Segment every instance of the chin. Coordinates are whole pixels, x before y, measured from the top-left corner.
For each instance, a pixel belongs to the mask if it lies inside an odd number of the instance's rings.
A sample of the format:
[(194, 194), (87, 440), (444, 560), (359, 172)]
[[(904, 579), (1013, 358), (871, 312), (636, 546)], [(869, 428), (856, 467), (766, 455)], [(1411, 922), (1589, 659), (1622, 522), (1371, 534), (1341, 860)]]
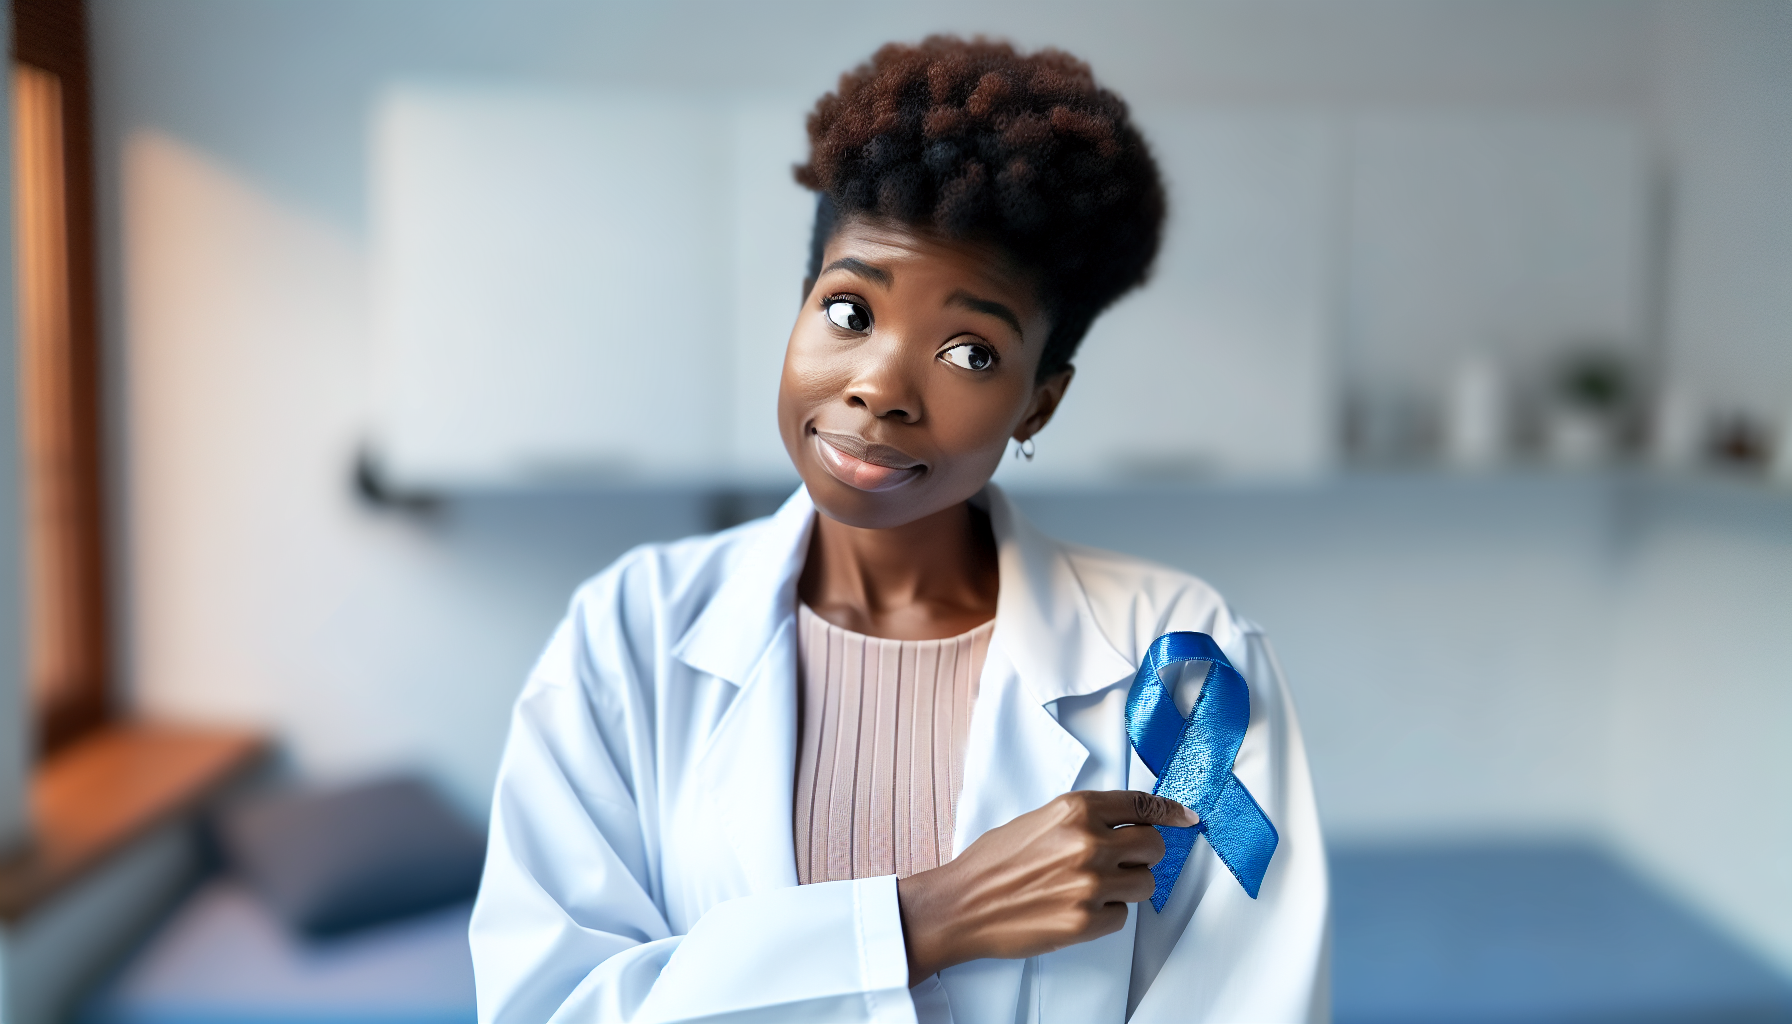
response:
[(863, 529), (892, 529), (923, 519), (957, 502), (941, 499), (928, 485), (931, 481), (922, 479), (888, 492), (874, 492), (857, 489), (834, 478), (823, 470), (817, 469), (803, 475), (812, 501), (821, 513), (842, 524)]
[(999, 462), (993, 462), (986, 473), (970, 475), (958, 474), (948, 480), (932, 474), (895, 489), (877, 492), (858, 489), (836, 478), (819, 465), (798, 465), (799, 470), (812, 501), (820, 512), (837, 522), (860, 529), (893, 529), (914, 523), (964, 502), (983, 489)]

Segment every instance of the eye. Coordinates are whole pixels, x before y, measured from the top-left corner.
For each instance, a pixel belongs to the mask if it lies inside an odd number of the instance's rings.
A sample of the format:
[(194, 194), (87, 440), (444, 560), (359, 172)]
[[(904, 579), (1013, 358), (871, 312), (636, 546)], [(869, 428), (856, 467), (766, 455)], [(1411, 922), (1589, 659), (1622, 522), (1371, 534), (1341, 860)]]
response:
[(867, 331), (871, 325), (871, 314), (867, 307), (860, 303), (843, 298), (829, 298), (825, 303), (824, 311), (829, 320), (838, 327), (860, 333)]
[(995, 364), (996, 358), (994, 351), (985, 344), (966, 342), (951, 346), (940, 354), (940, 358), (962, 368), (977, 371), (987, 370)]

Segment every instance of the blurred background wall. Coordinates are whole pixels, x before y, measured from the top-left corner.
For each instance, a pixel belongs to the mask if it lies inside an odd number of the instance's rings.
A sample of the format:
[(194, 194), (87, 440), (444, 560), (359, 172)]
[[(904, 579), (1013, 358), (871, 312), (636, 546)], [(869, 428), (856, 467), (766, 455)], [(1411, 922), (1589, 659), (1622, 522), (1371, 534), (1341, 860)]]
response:
[[(22, 651), (24, 597), (24, 561), (21, 538), (23, 496), (14, 481), (19, 480), (19, 415), (16, 338), (12, 332), (0, 332), (0, 345), (6, 353), (0, 373), (0, 422), (7, 424), (0, 432), (0, 650)], [(9, 658), (0, 664), (0, 742), (0, 850), (15, 847), (28, 830), (25, 784), (30, 769), (29, 714), (30, 696), (23, 658)], [(0, 299), (9, 323), (15, 314), (13, 289), (0, 286)], [(11, 281), (12, 253), (9, 248), (3, 257), (7, 281)], [(10, 158), (2, 172), (9, 191), (12, 186), (12, 166)]]
[[(1429, 358), (1355, 333), (1343, 283), (1317, 309), (1309, 419), (1324, 432), (1323, 451), (1297, 472), (1024, 488), (1026, 507), (1056, 535), (1140, 553), (1205, 575), (1275, 638), (1297, 694), (1329, 835), (1344, 843), (1569, 836), (1601, 841), (1792, 970), (1792, 873), (1784, 869), (1792, 802), (1792, 499), (1757, 481), (1761, 452), (1744, 450), (1734, 473), (1695, 471), (1711, 422), (1744, 424), (1738, 445), (1760, 448), (1792, 411), (1792, 11), (1783, 2), (1338, 2), (861, 5), (786, 3), (232, 3), (221, 0), (94, 0), (91, 11), (107, 324), (126, 603), (120, 621), (125, 703), (146, 714), (257, 724), (275, 732), (301, 775), (327, 780), (400, 765), (423, 769), (481, 817), (516, 689), (576, 584), (635, 543), (699, 532), (776, 500), (769, 482), (726, 496), (700, 486), (498, 488), (451, 495), (426, 508), (383, 507), (357, 495), (353, 473), (376, 421), (373, 169), (378, 105), (399, 85), (655, 92), (720, 103), (740, 94), (813, 98), (880, 43), (944, 28), (1072, 49), (1141, 110), (1185, 108), (1312, 120), (1326, 145), (1349, 147), (1349, 127), (1385, 119), (1546, 115), (1621, 125), (1637, 142), (1635, 306), (1625, 312), (1637, 375), (1648, 377), (1656, 456), (1676, 472), (1511, 467), (1488, 473), (1443, 472), (1442, 457), (1352, 437), (1353, 407), (1383, 400), (1360, 386)], [(1131, 366), (1161, 409), (1198, 400), (1206, 381), (1166, 384)], [(1458, 369), (1446, 359), (1413, 382), (1446, 394)], [(1698, 832), (1717, 820), (1728, 839), (1717, 871)], [(1697, 435), (1663, 451), (1661, 422), (1679, 416)], [(1084, 371), (1128, 372), (1100, 362), (1097, 336)]]

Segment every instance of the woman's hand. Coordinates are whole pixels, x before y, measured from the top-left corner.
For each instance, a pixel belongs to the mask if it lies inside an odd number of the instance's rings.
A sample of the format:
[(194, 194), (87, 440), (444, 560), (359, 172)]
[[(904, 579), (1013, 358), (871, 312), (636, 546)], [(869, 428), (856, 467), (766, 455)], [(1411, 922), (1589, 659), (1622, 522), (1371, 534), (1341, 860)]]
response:
[(1155, 884), (1149, 868), (1164, 856), (1165, 846), (1156, 830), (1143, 825), (1191, 826), (1199, 822), (1196, 814), (1179, 803), (1144, 792), (1124, 791), (1073, 791), (982, 835), (953, 861), (898, 881), (898, 897), (909, 961), (911, 986), (946, 967), (978, 958), (1026, 958), (1118, 931), (1127, 919), (1127, 903), (1149, 899)]

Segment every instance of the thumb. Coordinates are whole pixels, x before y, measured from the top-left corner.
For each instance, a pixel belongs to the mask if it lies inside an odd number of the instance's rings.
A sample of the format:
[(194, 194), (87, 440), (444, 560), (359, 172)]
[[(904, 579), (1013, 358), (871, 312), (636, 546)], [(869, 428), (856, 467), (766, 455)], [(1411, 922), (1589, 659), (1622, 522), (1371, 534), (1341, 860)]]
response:
[(1199, 816), (1194, 810), (1179, 802), (1168, 798), (1152, 794), (1142, 794), (1151, 802), (1153, 818), (1145, 823), (1175, 827), (1191, 827), (1199, 823)]
[(1108, 795), (1117, 799), (1110, 825), (1125, 824), (1139, 824), (1169, 827), (1191, 827), (1199, 823), (1199, 817), (1193, 810), (1174, 800), (1153, 794), (1136, 791), (1116, 791)]

